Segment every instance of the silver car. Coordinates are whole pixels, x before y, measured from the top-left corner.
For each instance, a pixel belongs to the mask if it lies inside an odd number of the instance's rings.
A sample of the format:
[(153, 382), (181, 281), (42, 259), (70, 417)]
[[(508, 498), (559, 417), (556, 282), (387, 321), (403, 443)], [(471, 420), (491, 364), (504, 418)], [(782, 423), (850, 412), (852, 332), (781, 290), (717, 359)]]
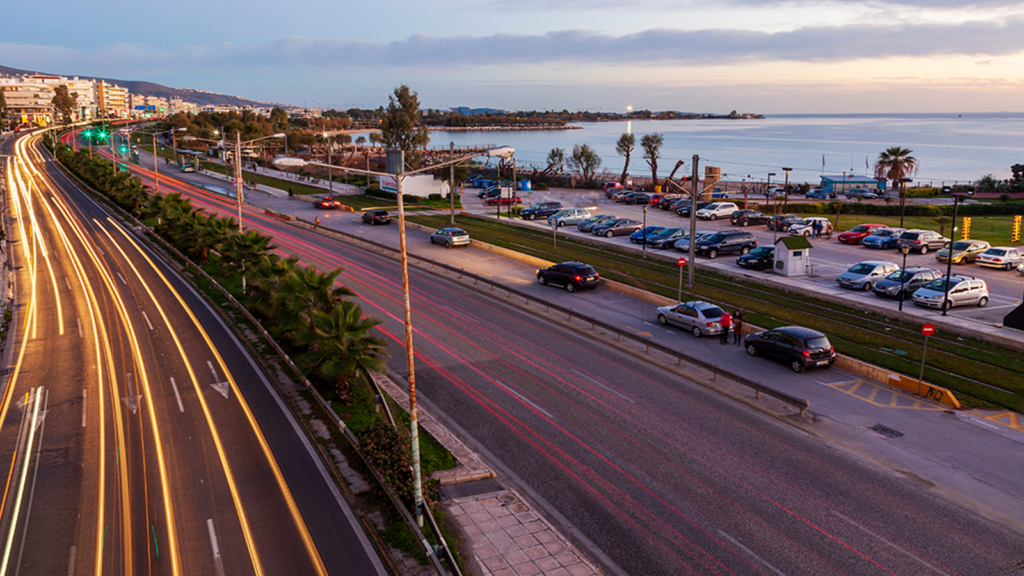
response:
[(560, 211), (549, 217), (547, 221), (550, 226), (553, 223), (560, 227), (567, 225), (577, 225), (591, 217), (590, 210), (583, 208), (568, 208)]
[(1010, 270), (1024, 263), (1024, 250), (1013, 247), (991, 247), (986, 251), (979, 255), (975, 261), (978, 265), (986, 267), (1001, 268), (1005, 270)]
[(440, 229), (430, 235), (430, 240), (432, 244), (440, 244), (450, 249), (454, 246), (470, 245), (470, 237), (465, 231), (459, 228), (453, 228), (449, 227)]
[(603, 224), (619, 218), (618, 216), (609, 214), (597, 214), (599, 215), (594, 215), (584, 220), (577, 225), (578, 230), (582, 232), (590, 232), (595, 226)]
[(946, 277), (937, 279), (915, 291), (912, 297), (913, 302), (917, 305), (945, 310), (951, 307), (969, 305), (975, 305), (979, 307), (985, 307), (990, 299), (986, 283), (982, 280), (969, 276), (954, 276), (949, 280), (948, 299), (946, 297)]
[(855, 265), (842, 274), (837, 278), (837, 282), (841, 288), (858, 289), (866, 291), (871, 291), (875, 283), (884, 278), (893, 272), (899, 270), (899, 266), (894, 263), (878, 261), (865, 261)]
[(720, 334), (723, 330), (719, 323), (719, 318), (725, 314), (724, 310), (718, 306), (704, 301), (692, 301), (684, 303), (661, 307), (657, 309), (659, 323), (663, 325), (673, 324), (688, 329), (696, 338), (706, 334)]

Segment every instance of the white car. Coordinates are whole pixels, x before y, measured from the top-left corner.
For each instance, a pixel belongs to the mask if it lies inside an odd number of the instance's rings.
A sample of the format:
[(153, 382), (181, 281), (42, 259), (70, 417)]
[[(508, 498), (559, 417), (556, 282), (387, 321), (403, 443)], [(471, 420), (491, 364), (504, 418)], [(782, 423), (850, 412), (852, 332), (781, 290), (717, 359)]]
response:
[(555, 224), (558, 228), (567, 225), (577, 225), (591, 217), (590, 211), (583, 208), (566, 208), (548, 217), (547, 221), (549, 225)]
[(954, 306), (973, 305), (980, 307), (985, 307), (989, 300), (987, 285), (984, 281), (970, 276), (954, 276), (949, 280), (948, 299), (946, 295), (946, 277), (936, 279), (915, 291), (911, 300), (917, 305), (944, 310)]
[(976, 257), (976, 264), (986, 267), (999, 268), (1006, 270), (1010, 270), (1024, 263), (1024, 250), (1012, 247), (992, 247)]
[(868, 292), (872, 290), (874, 283), (885, 278), (885, 277), (899, 269), (898, 264), (882, 261), (865, 261), (855, 265), (839, 276), (836, 280), (841, 288), (858, 289)]
[(814, 223), (819, 222), (822, 224), (821, 235), (830, 237), (833, 230), (833, 226), (830, 220), (825, 217), (808, 217), (791, 224), (788, 230), (790, 235), (800, 235), (809, 237), (814, 235)]
[(697, 211), (696, 217), (706, 220), (716, 220), (719, 218), (729, 218), (732, 214), (738, 210), (738, 206), (732, 202), (715, 202)]

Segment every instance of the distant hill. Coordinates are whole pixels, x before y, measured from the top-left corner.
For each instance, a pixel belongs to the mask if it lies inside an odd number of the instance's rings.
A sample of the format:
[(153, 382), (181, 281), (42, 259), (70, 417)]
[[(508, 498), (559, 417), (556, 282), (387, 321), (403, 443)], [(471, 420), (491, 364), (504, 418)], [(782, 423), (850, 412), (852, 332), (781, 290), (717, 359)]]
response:
[[(192, 89), (173, 88), (149, 82), (124, 80), (76, 75), (81, 78), (101, 80), (127, 88), (130, 93), (164, 98), (168, 99), (179, 98), (184, 101), (193, 102), (201, 106), (205, 105), (232, 106), (250, 106), (267, 107), (280, 106), (286, 108), (293, 108), (293, 106), (284, 104), (251, 100), (236, 96), (232, 96)], [(12, 68), (0, 65), (0, 73), (5, 75), (42, 74), (69, 77), (74, 77), (76, 74), (57, 74), (32, 70), (25, 70)]]

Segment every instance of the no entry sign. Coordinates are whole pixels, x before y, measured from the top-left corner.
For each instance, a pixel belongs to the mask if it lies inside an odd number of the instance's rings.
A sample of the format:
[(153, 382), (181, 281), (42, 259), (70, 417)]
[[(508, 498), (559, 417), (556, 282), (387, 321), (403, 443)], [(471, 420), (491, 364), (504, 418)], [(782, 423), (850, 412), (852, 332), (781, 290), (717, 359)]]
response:
[(687, 262), (686, 258), (684, 257), (679, 257), (677, 261), (678, 266), (682, 267), (686, 266)]
[(927, 323), (922, 326), (921, 330), (923, 335), (928, 336), (932, 336), (935, 332), (935, 327), (932, 323)]

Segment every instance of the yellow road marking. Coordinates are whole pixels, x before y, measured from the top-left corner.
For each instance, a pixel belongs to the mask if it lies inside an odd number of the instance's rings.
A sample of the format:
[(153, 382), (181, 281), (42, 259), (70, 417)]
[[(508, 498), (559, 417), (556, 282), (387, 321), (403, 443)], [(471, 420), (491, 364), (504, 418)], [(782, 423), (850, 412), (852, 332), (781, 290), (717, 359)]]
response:
[[(925, 402), (899, 390), (894, 389), (884, 385), (863, 380), (859, 380), (828, 385), (830, 387), (863, 401), (879, 407), (901, 409), (936, 411), (945, 409), (945, 407), (933, 405)], [(875, 400), (880, 392), (886, 392), (890, 394), (889, 400)], [(857, 394), (858, 390), (867, 390), (861, 394)]]

